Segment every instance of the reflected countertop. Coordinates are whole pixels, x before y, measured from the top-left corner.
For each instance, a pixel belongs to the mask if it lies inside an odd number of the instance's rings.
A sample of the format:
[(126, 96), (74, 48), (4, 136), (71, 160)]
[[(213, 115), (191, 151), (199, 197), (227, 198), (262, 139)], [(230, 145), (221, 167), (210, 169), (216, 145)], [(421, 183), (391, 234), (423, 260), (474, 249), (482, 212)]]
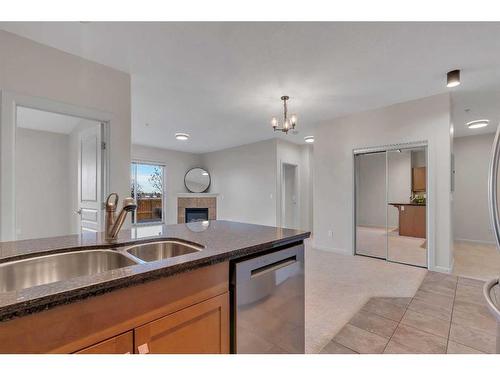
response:
[(421, 206), (425, 207), (426, 205), (426, 203), (421, 204), (412, 202), (411, 203), (409, 202), (405, 203), (399, 202), (390, 202), (387, 204), (394, 206)]
[(161, 240), (180, 240), (200, 245), (204, 247), (201, 251), (148, 263), (134, 265), (89, 276), (85, 276), (33, 287), (13, 292), (0, 293), (0, 321), (42, 310), (52, 307), (143, 282), (148, 280), (172, 275), (216, 263), (234, 259), (290, 243), (302, 241), (310, 236), (310, 232), (306, 231), (226, 221), (210, 221), (171, 225), (156, 225), (138, 226), (128, 230), (121, 231), (116, 242), (111, 244), (106, 242), (102, 233), (88, 233), (77, 235), (7, 242), (0, 242), (0, 263), (43, 255), (90, 249), (111, 249), (133, 244)]

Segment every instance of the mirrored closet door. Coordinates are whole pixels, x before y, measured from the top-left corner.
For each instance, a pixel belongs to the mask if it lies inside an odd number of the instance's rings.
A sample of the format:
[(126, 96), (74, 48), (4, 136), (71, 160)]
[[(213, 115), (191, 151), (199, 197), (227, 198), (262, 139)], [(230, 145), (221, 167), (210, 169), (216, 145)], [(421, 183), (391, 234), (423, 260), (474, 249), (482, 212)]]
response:
[(387, 214), (386, 203), (386, 152), (379, 152), (356, 155), (355, 160), (356, 172), (356, 254), (386, 259), (387, 253), (386, 218)]
[(427, 200), (427, 148), (423, 146), (394, 148), (376, 152), (355, 154), (355, 179), (356, 233), (355, 244), (356, 254), (385, 259), (389, 261), (423, 267), (427, 267), (427, 232), (426, 228)]

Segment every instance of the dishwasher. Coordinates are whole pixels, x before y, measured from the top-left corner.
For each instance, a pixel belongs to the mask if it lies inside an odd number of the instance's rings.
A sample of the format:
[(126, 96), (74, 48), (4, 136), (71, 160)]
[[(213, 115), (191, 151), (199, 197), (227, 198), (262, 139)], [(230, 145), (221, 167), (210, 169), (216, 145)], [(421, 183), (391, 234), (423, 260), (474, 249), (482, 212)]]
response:
[(231, 266), (231, 353), (264, 354), (295, 354), (304, 353), (305, 338), (304, 323), (305, 318), (304, 283), (304, 246), (302, 243), (280, 248), (264, 254), (234, 262)]

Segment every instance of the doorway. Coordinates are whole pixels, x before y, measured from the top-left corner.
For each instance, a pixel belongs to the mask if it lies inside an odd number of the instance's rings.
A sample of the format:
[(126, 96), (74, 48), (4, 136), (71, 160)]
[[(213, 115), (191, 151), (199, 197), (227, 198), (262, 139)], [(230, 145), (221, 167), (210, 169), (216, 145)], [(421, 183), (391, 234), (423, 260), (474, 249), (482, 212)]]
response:
[(299, 227), (299, 218), (298, 195), (298, 166), (294, 164), (282, 163), (282, 178), (281, 185), (282, 189), (281, 194), (281, 222), (283, 227), (287, 228), (298, 229)]
[(15, 236), (16, 240), (59, 236), (100, 231), (102, 218), (104, 156), (103, 143), (104, 124), (98, 121), (21, 106), (16, 106), (15, 152)]
[(362, 150), (354, 152), (355, 180), (355, 229), (354, 242), (355, 254), (373, 257), (393, 262), (423, 267), (427, 267), (428, 263), (427, 222), (427, 146), (423, 145), (402, 145), (374, 150)]

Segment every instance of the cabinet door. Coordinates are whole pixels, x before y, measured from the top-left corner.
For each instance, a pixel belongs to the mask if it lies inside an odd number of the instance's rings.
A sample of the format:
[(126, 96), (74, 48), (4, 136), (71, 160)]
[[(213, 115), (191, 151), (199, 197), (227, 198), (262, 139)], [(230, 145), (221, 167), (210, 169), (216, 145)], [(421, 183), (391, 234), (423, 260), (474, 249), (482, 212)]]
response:
[(226, 293), (181, 310), (139, 327), (134, 330), (135, 338), (135, 352), (141, 354), (206, 354), (229, 353), (229, 294)]
[(129, 354), (133, 353), (133, 331), (130, 331), (111, 338), (81, 350), (74, 354)]
[(413, 168), (413, 191), (419, 192), (423, 192), (426, 191), (426, 167), (416, 167), (418, 168)]

